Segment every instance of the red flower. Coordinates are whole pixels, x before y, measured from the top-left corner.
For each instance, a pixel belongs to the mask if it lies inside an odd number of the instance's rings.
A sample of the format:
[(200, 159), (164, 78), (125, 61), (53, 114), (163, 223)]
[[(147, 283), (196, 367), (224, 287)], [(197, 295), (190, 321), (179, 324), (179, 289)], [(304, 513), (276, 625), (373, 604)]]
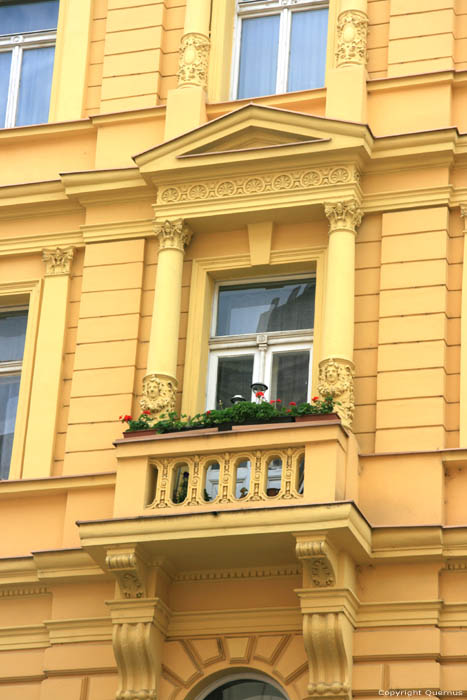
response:
[(132, 420), (132, 417), (129, 415), (124, 415), (123, 417), (123, 421), (127, 422)]
[(264, 397), (264, 392), (260, 391), (257, 391), (255, 395), (257, 398)]
[(292, 409), (289, 409), (285, 412), (289, 413), (292, 412)]
[(319, 396), (316, 396), (312, 398), (312, 401), (315, 402), (319, 400)]
[(144, 410), (143, 413), (145, 415), (151, 415), (151, 411), (149, 410)]
[(289, 406), (295, 406), (297, 405), (296, 402), (291, 401), (290, 403), (289, 401)]
[(277, 402), (274, 400), (270, 400), (269, 404), (270, 402), (270, 404), (274, 404)]
[(280, 398), (276, 399), (277, 404), (278, 403), (281, 403), (282, 402)]
[(211, 412), (211, 410), (209, 410), (205, 412), (207, 413), (205, 414), (209, 415)]
[(121, 414), (119, 417), (119, 420), (122, 420), (123, 418), (123, 417)]

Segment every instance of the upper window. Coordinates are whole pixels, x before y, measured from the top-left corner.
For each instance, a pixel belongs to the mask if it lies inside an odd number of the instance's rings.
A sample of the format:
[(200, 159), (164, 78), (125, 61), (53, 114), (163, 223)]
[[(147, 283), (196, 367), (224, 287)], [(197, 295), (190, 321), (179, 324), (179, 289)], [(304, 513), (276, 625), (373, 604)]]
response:
[(48, 118), (53, 68), (56, 32), (58, 18), (59, 0), (50, 0), (24, 1), (0, 3), (0, 127), (22, 126), (47, 122)]
[(233, 98), (237, 99), (323, 87), (325, 74), (328, 16), (327, 0), (237, 0), (237, 22), (234, 52)]
[(315, 279), (290, 278), (281, 280), (273, 280), (250, 284), (222, 284), (217, 289), (210, 346), (207, 401), (209, 408), (231, 405), (232, 396), (241, 395), (249, 401), (252, 397), (251, 386), (252, 382), (260, 382), (269, 386), (268, 399), (279, 399), (284, 402), (294, 401), (298, 403), (307, 400), (310, 383), (314, 318)]
[(251, 677), (253, 678), (246, 678), (223, 683), (210, 692), (205, 696), (204, 700), (285, 700), (284, 694), (269, 682)]
[(8, 479), (18, 400), (28, 313), (26, 309), (17, 308), (9, 310), (1, 310), (0, 315), (0, 479)]

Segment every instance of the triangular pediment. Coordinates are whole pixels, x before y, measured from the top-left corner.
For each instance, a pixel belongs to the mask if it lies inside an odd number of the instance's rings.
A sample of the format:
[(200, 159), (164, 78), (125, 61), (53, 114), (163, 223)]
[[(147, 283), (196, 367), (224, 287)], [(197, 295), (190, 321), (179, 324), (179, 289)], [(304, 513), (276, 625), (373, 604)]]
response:
[(155, 184), (166, 179), (170, 170), (176, 177), (193, 172), (214, 170), (227, 167), (234, 169), (245, 167), (249, 163), (257, 165), (271, 159), (285, 159), (326, 158), (335, 151), (362, 148), (368, 152), (371, 148), (372, 135), (366, 125), (337, 121), (297, 112), (259, 105), (252, 103), (213, 120), (193, 130), (135, 156), (134, 160), (145, 178), (153, 180)]

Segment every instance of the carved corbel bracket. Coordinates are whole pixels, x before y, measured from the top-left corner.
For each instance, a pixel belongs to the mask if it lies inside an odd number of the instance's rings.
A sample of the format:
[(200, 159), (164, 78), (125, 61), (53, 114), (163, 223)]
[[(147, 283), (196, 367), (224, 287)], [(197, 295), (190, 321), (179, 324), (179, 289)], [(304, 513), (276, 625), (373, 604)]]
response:
[(105, 561), (107, 567), (110, 573), (114, 575), (118, 583), (122, 598), (129, 599), (134, 599), (145, 598), (147, 594), (146, 581), (146, 566), (142, 561), (137, 551), (136, 547), (122, 549), (108, 550)]
[(331, 543), (327, 540), (325, 535), (321, 536), (298, 536), (296, 544), (296, 556), (302, 562), (303, 568), (303, 587), (326, 587), (335, 586), (337, 573), (337, 554)]
[(303, 619), (303, 630), (304, 644), (309, 664), (309, 670), (308, 697), (314, 700), (351, 700), (351, 673), (352, 657), (350, 652), (353, 629), (342, 613), (330, 612), (325, 613), (304, 614)]

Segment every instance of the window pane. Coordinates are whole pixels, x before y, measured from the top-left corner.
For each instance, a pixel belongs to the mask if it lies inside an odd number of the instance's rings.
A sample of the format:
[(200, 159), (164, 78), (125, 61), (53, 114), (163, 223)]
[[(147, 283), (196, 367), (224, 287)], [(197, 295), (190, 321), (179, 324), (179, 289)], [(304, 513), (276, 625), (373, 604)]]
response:
[(10, 70), (12, 54), (11, 52), (0, 52), (0, 127), (3, 127), (5, 123), (5, 119), (8, 96), (10, 74)]
[(13, 312), (0, 313), (0, 362), (21, 361), (23, 357), (27, 320), (27, 311), (17, 311)]
[(292, 16), (288, 84), (288, 91), (292, 91), (324, 87), (326, 57), (328, 14), (328, 8), (318, 10), (300, 11), (293, 12)]
[(228, 682), (215, 689), (207, 696), (205, 700), (272, 700), (279, 699), (284, 700), (284, 695), (277, 689), (269, 683), (258, 680), (246, 679), (242, 679)]
[(10, 376), (0, 376), (0, 479), (8, 479), (13, 439), (15, 422), (20, 381), (20, 375)]
[(23, 57), (16, 122), (18, 126), (43, 123), (48, 121), (50, 97), (54, 57), (54, 47), (36, 49), (30, 49), (23, 52)]
[(252, 285), (238, 285), (227, 287), (221, 287), (219, 291), (218, 312), (216, 335), (220, 336), (252, 333), (290, 330), (309, 329), (313, 328), (314, 319), (315, 285), (315, 280), (291, 280), (285, 281), (264, 283)]
[(49, 30), (53, 30), (57, 27), (59, 3), (59, 0), (44, 0), (32, 3), (28, 2), (21, 2), (5, 5), (0, 5), (0, 34), (15, 34), (34, 31)]
[(251, 388), (253, 372), (254, 355), (243, 355), (235, 357), (220, 357), (218, 363), (217, 387), (216, 402), (216, 408), (219, 408), (219, 400), (223, 407), (231, 406), (231, 399), (234, 395), (241, 394), (246, 400), (250, 400), (251, 396)]
[(272, 94), (276, 92), (277, 65), (280, 15), (274, 15), (263, 17), (247, 18), (242, 20), (239, 75), (237, 98), (241, 98)]
[(298, 404), (307, 400), (308, 389), (309, 361), (310, 357), (308, 351), (292, 351), (294, 352), (275, 353), (273, 357), (273, 362), (271, 386), (271, 399), (281, 398), (283, 406), (287, 407), (290, 401), (294, 401)]

